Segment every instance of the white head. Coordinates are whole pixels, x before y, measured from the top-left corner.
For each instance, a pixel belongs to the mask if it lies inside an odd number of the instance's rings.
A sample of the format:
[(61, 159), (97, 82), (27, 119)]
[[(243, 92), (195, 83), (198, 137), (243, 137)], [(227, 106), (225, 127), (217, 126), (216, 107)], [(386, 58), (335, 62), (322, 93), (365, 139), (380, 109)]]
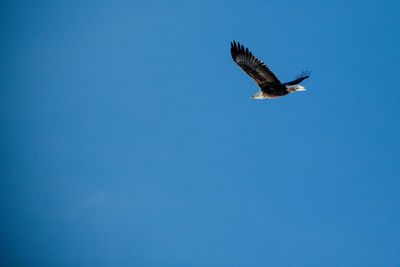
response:
[(298, 84), (294, 85), (287, 85), (286, 87), (288, 92), (293, 93), (291, 92), (302, 91), (306, 91), (306, 88)]

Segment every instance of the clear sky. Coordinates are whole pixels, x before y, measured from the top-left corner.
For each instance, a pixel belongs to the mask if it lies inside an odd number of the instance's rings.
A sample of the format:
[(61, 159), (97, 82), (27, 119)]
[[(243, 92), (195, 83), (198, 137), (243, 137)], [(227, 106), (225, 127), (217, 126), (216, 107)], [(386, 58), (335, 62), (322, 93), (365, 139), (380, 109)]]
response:
[[(1, 173), (0, 188), (0, 265), (5, 266), (400, 266), (400, 104), (399, 60), (400, 34), (399, 1), (227, 1), (203, 0), (196, 1), (3, 1), (0, 10), (1, 49), (0, 72), (0, 169)], [(302, 83), (308, 90), (273, 100), (253, 100), (248, 98), (258, 91), (257, 85), (232, 61), (229, 50), (231, 40), (241, 41), (283, 81), (291, 80), (303, 70), (312, 70), (313, 76)]]

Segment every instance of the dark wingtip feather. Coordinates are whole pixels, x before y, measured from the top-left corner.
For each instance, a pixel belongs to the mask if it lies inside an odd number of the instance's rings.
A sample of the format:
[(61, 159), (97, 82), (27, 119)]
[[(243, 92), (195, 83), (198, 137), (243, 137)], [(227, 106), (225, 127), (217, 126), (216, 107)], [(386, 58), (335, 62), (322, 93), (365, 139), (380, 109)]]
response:
[(235, 57), (236, 57), (238, 53), (238, 49), (237, 44), (235, 40), (234, 39), (231, 43), (231, 55), (234, 61), (235, 61)]
[(305, 70), (307, 71), (303, 71), (298, 75), (297, 75), (296, 79), (307, 78), (309, 78), (311, 75), (311, 71)]
[(235, 59), (238, 55), (243, 53), (244, 51), (244, 47), (238, 42), (234, 40), (231, 43), (231, 54), (233, 59), (235, 60)]
[(239, 42), (233, 40), (231, 43), (231, 54), (233, 59), (242, 69), (244, 71), (256, 81), (256, 83), (260, 85), (266, 81), (276, 83), (280, 83), (279, 79), (274, 75), (264, 63), (255, 57), (249, 49)]
[(259, 63), (261, 66), (263, 63), (253, 56), (252, 52), (249, 49), (239, 42), (238, 42), (234, 40), (231, 43), (231, 54), (234, 61), (236, 62), (236, 58), (240, 55), (243, 55), (246, 59), (247, 60), (253, 64)]

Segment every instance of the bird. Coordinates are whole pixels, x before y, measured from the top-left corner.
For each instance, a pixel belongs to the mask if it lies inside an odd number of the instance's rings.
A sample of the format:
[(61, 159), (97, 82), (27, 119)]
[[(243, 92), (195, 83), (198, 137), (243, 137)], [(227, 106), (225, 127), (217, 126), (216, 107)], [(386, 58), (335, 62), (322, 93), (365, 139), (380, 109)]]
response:
[(271, 99), (281, 97), (293, 92), (302, 91), (306, 91), (305, 87), (300, 85), (301, 82), (311, 76), (311, 71), (304, 71), (296, 77), (293, 81), (282, 83), (279, 80), (271, 70), (261, 61), (257, 58), (253, 56), (252, 52), (247, 48), (238, 42), (232, 40), (231, 45), (231, 55), (236, 64), (254, 80), (258, 85), (261, 90), (249, 98), (255, 99)]

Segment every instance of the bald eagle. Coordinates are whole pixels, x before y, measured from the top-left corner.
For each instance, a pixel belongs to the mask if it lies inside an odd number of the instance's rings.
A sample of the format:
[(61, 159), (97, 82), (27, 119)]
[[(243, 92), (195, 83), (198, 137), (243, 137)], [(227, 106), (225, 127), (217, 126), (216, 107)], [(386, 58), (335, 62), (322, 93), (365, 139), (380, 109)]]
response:
[(284, 83), (281, 83), (278, 79), (262, 61), (253, 56), (251, 52), (241, 44), (238, 42), (233, 41), (231, 44), (231, 54), (233, 59), (241, 69), (247, 73), (258, 85), (260, 87), (260, 91), (250, 97), (256, 99), (277, 98), (286, 95), (293, 92), (300, 91), (304, 91), (307, 89), (299, 84), (303, 81), (303, 80), (309, 78), (311, 74), (309, 71), (304, 71), (296, 77), (296, 79), (292, 81)]

